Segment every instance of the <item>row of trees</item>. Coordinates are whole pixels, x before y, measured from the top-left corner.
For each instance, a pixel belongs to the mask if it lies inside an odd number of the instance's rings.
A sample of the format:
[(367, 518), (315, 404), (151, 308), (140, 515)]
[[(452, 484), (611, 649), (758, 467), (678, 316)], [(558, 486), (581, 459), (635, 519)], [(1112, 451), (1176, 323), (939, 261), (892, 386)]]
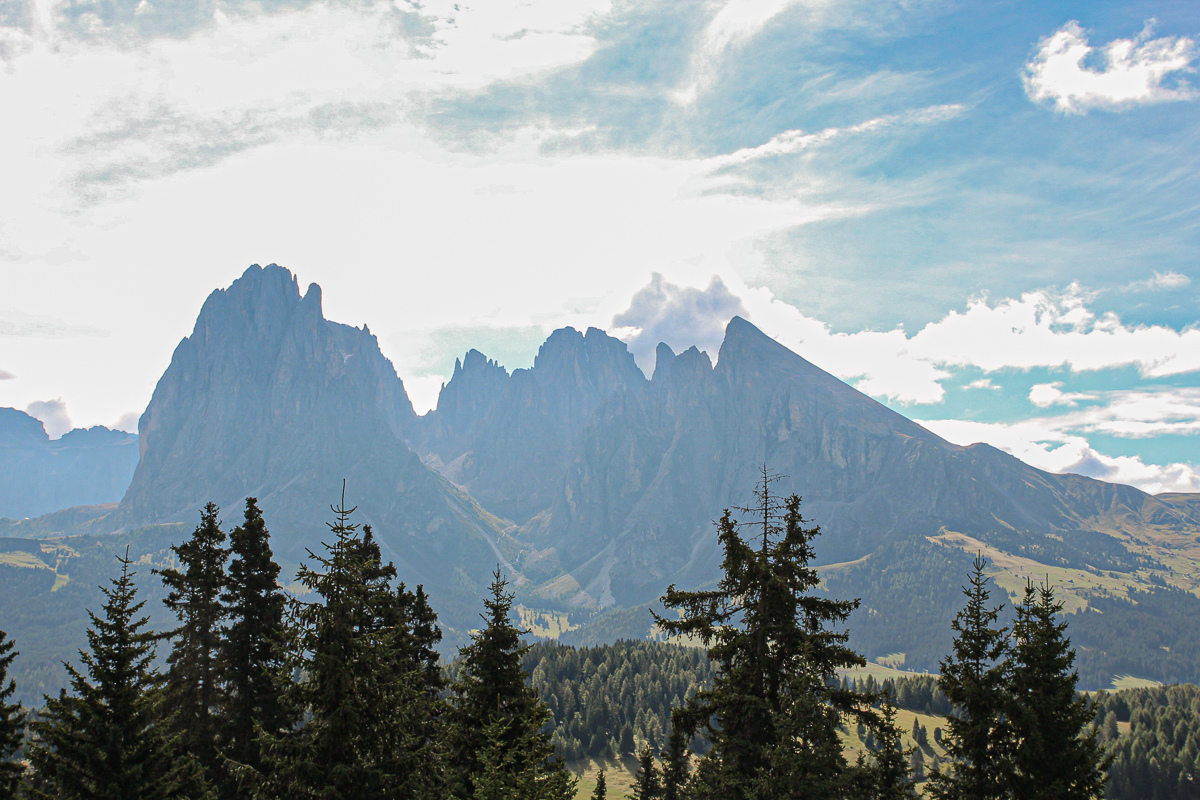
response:
[[(865, 665), (861, 656), (846, 646), (848, 635), (841, 628), (858, 601), (836, 600), (814, 592), (821, 580), (810, 563), (819, 527), (806, 527), (797, 495), (781, 500), (770, 493), (773, 477), (764, 470), (755, 507), (739, 510), (755, 515), (749, 525), (739, 524), (727, 510), (718, 525), (724, 577), (715, 589), (704, 591), (669, 589), (663, 601), (679, 618), (658, 617), (660, 627), (672, 634), (699, 638), (716, 665), (714, 683), (674, 711), (672, 740), (657, 761), (647, 747), (641, 754), (635, 797), (639, 800), (764, 800), (768, 798), (871, 799), (915, 798), (910, 753), (902, 748), (891, 696), (836, 678), (837, 671)], [(941, 741), (950, 756), (951, 768), (932, 773), (928, 793), (940, 800), (1088, 800), (1103, 796), (1108, 762), (1098, 742), (1092, 704), (1076, 692), (1074, 658), (1052, 587), (1028, 584), (1011, 629), (998, 624), (1000, 608), (991, 606), (984, 561), (977, 557), (966, 594), (967, 606), (953, 619), (953, 652), (942, 661), (938, 689), (953, 708)], [(877, 745), (871, 757), (848, 762), (839, 733), (849, 724), (863, 726)], [(697, 734), (710, 745), (702, 755), (689, 751)]]
[[(160, 798), (295, 798), (531, 800), (565, 800), (574, 796), (575, 780), (554, 755), (547, 726), (549, 710), (526, 684), (521, 633), (509, 619), (513, 597), (498, 571), (484, 605), (483, 626), (461, 652), (457, 679), (447, 687), (435, 646), (442, 636), (422, 587), (409, 591), (383, 559), (368, 525), (360, 531), (344, 502), (335, 507), (330, 539), (297, 573), (301, 590), (291, 597), (281, 590), (265, 524), (254, 498), (249, 498), (243, 522), (227, 538), (210, 503), (190, 540), (172, 548), (176, 565), (156, 572), (170, 590), (165, 601), (180, 623), (164, 635), (148, 631), (128, 555), (91, 624), (79, 667), (67, 666), (71, 688), (45, 700), (22, 744), (23, 709), (10, 703), (12, 681), (0, 693), (0, 797), (116, 799), (153, 800)], [(156, 643), (171, 642), (165, 675), (154, 671)], [(0, 681), (15, 653), (0, 633)], [(28, 766), (10, 757), (22, 745)]]
[[(6, 766), (3, 785), (38, 798), (454, 798), (486, 800), (567, 800), (576, 783), (554, 753), (550, 710), (529, 685), (522, 659), (528, 651), (511, 619), (512, 597), (498, 571), (485, 604), (482, 627), (463, 650), (449, 686), (434, 649), (441, 635), (423, 590), (409, 591), (382, 557), (368, 525), (359, 532), (343, 502), (335, 507), (330, 542), (300, 568), (294, 597), (280, 591), (263, 518), (251, 498), (242, 524), (226, 540), (211, 504), (190, 540), (172, 548), (177, 564), (160, 572), (179, 626), (157, 637), (145, 629), (127, 556), (100, 615), (94, 615), (81, 669), (70, 668), (71, 691), (47, 700), (27, 740), (28, 774)], [(821, 580), (811, 562), (819, 528), (805, 523), (797, 496), (780, 499), (770, 491), (776, 477), (764, 471), (750, 523), (740, 524), (728, 510), (718, 524), (723, 577), (714, 589), (699, 591), (668, 590), (662, 601), (676, 616), (655, 616), (663, 631), (702, 642), (714, 668), (709, 686), (679, 699), (657, 758), (646, 736), (634, 795), (641, 800), (761, 800), (802, 797), (817, 800), (892, 800), (917, 796), (890, 695), (871, 686), (839, 680), (838, 671), (865, 665), (842, 628), (859, 601), (837, 600), (817, 591)], [(1076, 694), (1073, 655), (1052, 589), (1029, 585), (1011, 628), (998, 624), (1000, 609), (991, 607), (983, 560), (976, 559), (964, 608), (953, 621), (954, 651), (943, 662), (937, 690), (953, 708), (942, 739), (952, 765), (931, 775), (930, 792), (941, 800), (1082, 800), (1103, 794), (1105, 766), (1093, 725), (1094, 709)], [(873, 746), (851, 762), (843, 738), (852, 726), (868, 732)], [(172, 643), (165, 676), (152, 670), (155, 641), (164, 638)], [(564, 690), (554, 702), (562, 713), (575, 702)], [(15, 740), (0, 726), (0, 747)]]

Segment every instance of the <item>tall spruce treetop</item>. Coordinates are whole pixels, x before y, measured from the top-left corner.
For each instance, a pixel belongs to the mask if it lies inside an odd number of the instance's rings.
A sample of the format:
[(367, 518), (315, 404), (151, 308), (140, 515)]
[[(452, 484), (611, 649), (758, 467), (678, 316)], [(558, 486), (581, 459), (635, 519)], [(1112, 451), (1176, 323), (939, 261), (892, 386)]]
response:
[(345, 507), (344, 490), (342, 502), (332, 509), (337, 520), (329, 525), (333, 541), (325, 544), (324, 556), (309, 551), (309, 562), (301, 565), (296, 578), (318, 600), (310, 601), (297, 597), (289, 601), (288, 669), (302, 678), (288, 689), (287, 703), (306, 713), (306, 724), (294, 734), (266, 732), (261, 797), (373, 800), (432, 797), (439, 775), (421, 724), (413, 722), (414, 709), (421, 714), (426, 706), (414, 703), (424, 692), (400, 679), (395, 668), (396, 630), (380, 621), (393, 596), (388, 580), (395, 569), (379, 562), (378, 547), (365, 545), (357, 524), (349, 522), (354, 509)]
[(230, 560), (223, 602), (229, 619), (221, 648), (220, 663), (224, 690), (222, 745), (227, 756), (235, 762), (258, 770), (261, 766), (256, 725), (271, 733), (277, 733), (291, 725), (293, 716), (284, 704), (278, 678), (283, 666), (285, 595), (278, 585), (279, 565), (274, 561), (267, 529), (255, 497), (246, 498), (244, 522), (230, 533)]
[(521, 643), (522, 632), (513, 625), (510, 617), (514, 595), (506, 590), (507, 584), (497, 567), (485, 604), (484, 627), (472, 634), (472, 642), (460, 651), (460, 674), (451, 688), (449, 759), (454, 773), (452, 791), (455, 798), (490, 797), (497, 789), (528, 800), (567, 800), (574, 797), (575, 780), (555, 756), (549, 733), (543, 730), (551, 716), (549, 708), (527, 684), (522, 660), (529, 647)]
[(205, 795), (204, 779), (189, 758), (177, 758), (174, 741), (157, 715), (153, 694), (159, 680), (152, 669), (156, 636), (145, 629), (147, 617), (139, 615), (145, 603), (137, 601), (128, 552), (120, 560), (122, 573), (104, 593), (103, 617), (88, 611), (92, 623), (87, 632), (89, 651), (79, 651), (83, 672), (65, 663), (72, 691), (69, 695), (64, 688), (56, 698), (47, 697), (43, 711), (31, 727), (34, 735), (27, 753), (33, 773), (29, 795), (46, 800), (154, 800)]
[(1078, 674), (1073, 668), (1075, 654), (1066, 635), (1067, 623), (1061, 617), (1063, 602), (1056, 600), (1053, 587), (1044, 583), (1038, 587), (1028, 580), (1022, 601), (1017, 607), (1013, 633), (1010, 712), (1015, 744), (1010, 775), (1011, 796), (1025, 800), (1088, 800), (1103, 797), (1110, 760), (1105, 757), (1094, 726), (1095, 708), (1088, 698), (1076, 692)]
[(656, 765), (653, 751), (648, 743), (643, 746), (638, 757), (638, 768), (634, 776), (634, 784), (631, 796), (632, 800), (659, 800), (662, 795), (662, 786), (659, 771)]
[(1008, 720), (1009, 640), (1007, 627), (997, 624), (1002, 606), (989, 608), (990, 595), (983, 556), (976, 556), (969, 586), (962, 588), (968, 603), (951, 622), (955, 636), (951, 655), (941, 661), (938, 685), (955, 708), (947, 721), (942, 743), (953, 763), (953, 771), (948, 773), (935, 769), (931, 775), (929, 789), (932, 796), (941, 800), (991, 800), (1005, 797), (1011, 760), (1012, 732)]
[(179, 626), (168, 634), (173, 646), (169, 656), (164, 698), (184, 751), (197, 757), (211, 780), (216, 778), (220, 759), (218, 753), (219, 723), (215, 711), (223, 704), (219, 664), (226, 613), (222, 598), (226, 585), (225, 565), (230, 552), (225, 546), (226, 534), (220, 529), (217, 506), (209, 502), (201, 513), (201, 521), (188, 541), (171, 547), (179, 566), (155, 571), (170, 590), (164, 602), (179, 620)]
[(819, 527), (805, 527), (798, 495), (782, 500), (771, 492), (772, 483), (780, 478), (764, 469), (756, 493), (756, 506), (737, 510), (754, 515), (753, 522), (738, 523), (728, 509), (718, 523), (718, 537), (724, 551), (723, 576), (716, 590), (688, 592), (670, 586), (662, 602), (680, 613), (679, 620), (656, 616), (657, 623), (669, 634), (699, 638), (717, 667), (713, 688), (697, 693), (688, 707), (673, 714), (675, 726), (688, 730), (703, 726), (712, 748), (701, 760), (690, 792), (697, 797), (731, 798), (778, 796), (835, 797), (845, 792), (847, 768), (837, 730), (845, 715), (873, 721), (868, 697), (834, 681), (837, 669), (864, 665), (864, 659), (846, 645), (848, 634), (834, 630), (858, 605), (858, 600), (836, 600), (813, 593), (821, 579), (810, 564)]
[(15, 682), (7, 677), (9, 668), (18, 653), (4, 631), (0, 630), (0, 800), (8, 800), (14, 797), (21, 776), (24, 770), (23, 764), (13, 759), (20, 746), (24, 735), (24, 710), (20, 704), (9, 702), (15, 692)]

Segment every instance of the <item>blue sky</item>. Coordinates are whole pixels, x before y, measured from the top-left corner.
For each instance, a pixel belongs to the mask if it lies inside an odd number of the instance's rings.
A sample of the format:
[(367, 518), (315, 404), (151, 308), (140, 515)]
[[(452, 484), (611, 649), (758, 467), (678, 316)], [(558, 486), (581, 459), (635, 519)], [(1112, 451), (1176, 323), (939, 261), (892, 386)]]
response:
[(1044, 469), (1077, 471), (1154, 490), (1200, 491), (1200, 92), (1200, 6), (1192, 2), (964, 2), (856, 0), (495, 0), (485, 3), (342, 0), (0, 0), (0, 387), (0, 404), (33, 409), (55, 433), (72, 424), (132, 425), (207, 293), (254, 263), (276, 262), (323, 286), (327, 317), (372, 328), (420, 407), (430, 407), (456, 356), (472, 345), (512, 367), (528, 366), (547, 332), (563, 325), (604, 327), (625, 338), (648, 371), (656, 341), (717, 351), (724, 322), (739, 312), (804, 356), (955, 442), (990, 441)]

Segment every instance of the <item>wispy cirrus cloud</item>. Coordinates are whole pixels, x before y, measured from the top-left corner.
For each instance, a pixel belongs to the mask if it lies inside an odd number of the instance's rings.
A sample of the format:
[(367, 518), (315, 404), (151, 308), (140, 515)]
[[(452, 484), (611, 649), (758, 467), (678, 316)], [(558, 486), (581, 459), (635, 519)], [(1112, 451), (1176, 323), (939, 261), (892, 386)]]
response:
[(1159, 291), (1183, 288), (1191, 284), (1191, 278), (1179, 272), (1170, 270), (1163, 272), (1157, 271), (1149, 278), (1131, 282), (1124, 287), (1125, 291), (1138, 293)]
[(964, 114), (966, 107), (961, 104), (944, 104), (915, 109), (901, 113), (882, 116), (844, 127), (832, 127), (813, 132), (798, 130), (788, 130), (773, 137), (762, 145), (740, 149), (728, 154), (709, 158), (708, 162), (718, 167), (737, 165), (758, 159), (794, 154), (808, 149), (830, 144), (851, 136), (867, 134), (880, 134), (904, 127), (916, 127), (944, 122)]
[(0, 309), (0, 337), (21, 337), (51, 339), (82, 337), (108, 337), (109, 331), (100, 328), (70, 324), (50, 315), (30, 314), (14, 309)]
[[(1058, 31), (1040, 42), (1037, 54), (1027, 65), (1024, 80), (1027, 95), (1034, 101), (1050, 103), (1056, 110), (1066, 113), (1085, 113), (1093, 108), (1116, 109), (1151, 103), (1192, 99), (1197, 93), (1180, 74), (1194, 71), (1193, 64), (1198, 54), (1196, 42), (1187, 36), (1152, 38), (1154, 21), (1150, 20), (1140, 34), (1132, 39), (1117, 39), (1100, 47), (1090, 46), (1087, 34), (1077, 21), (1070, 21)], [(1090, 67), (1087, 62), (1098, 58), (1103, 68)]]

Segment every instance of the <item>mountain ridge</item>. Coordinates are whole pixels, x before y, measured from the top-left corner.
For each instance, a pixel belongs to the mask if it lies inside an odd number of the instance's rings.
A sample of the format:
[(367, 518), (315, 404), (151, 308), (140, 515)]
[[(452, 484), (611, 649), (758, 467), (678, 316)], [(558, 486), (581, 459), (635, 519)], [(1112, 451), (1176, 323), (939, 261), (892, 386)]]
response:
[[(573, 620), (572, 630), (604, 618), (603, 630), (645, 635), (649, 618), (619, 615), (656, 600), (669, 583), (696, 588), (716, 580), (719, 555), (710, 523), (727, 507), (745, 505), (762, 465), (786, 476), (778, 491), (802, 495), (805, 516), (821, 525), (820, 564), (877, 564), (869, 572), (840, 570), (855, 577), (845, 589), (871, 599), (873, 612), (886, 617), (895, 598), (872, 593), (871, 583), (889, 570), (884, 553), (907, 553), (904, 570), (951, 569), (941, 552), (984, 546), (1018, 564), (1046, 563), (1071, 582), (1076, 605), (1101, 592), (1121, 597), (1164, 580), (1192, 592), (1200, 589), (1200, 495), (1153, 496), (1132, 487), (1040, 471), (987, 444), (954, 445), (832, 376), (739, 317), (731, 318), (716, 361), (693, 346), (677, 354), (660, 344), (650, 379), (638, 368), (626, 344), (597, 328), (550, 333), (531, 368), (510, 371), (475, 348), (459, 359), (433, 410), (415, 415), (403, 383), (369, 331), (324, 319), (319, 285), (301, 292), (297, 279), (281, 266), (252, 266), (230, 286), (207, 297), (191, 335), (180, 342), (139, 424), (140, 461), (122, 501), (115, 508), (97, 507), (2, 526), (10, 537), (159, 528), (164, 536), (195, 523), (200, 506), (212, 500), (235, 522), (246, 495), (260, 498), (280, 560), (293, 565), (320, 542), (343, 479), (358, 521), (369, 525), (405, 581), (425, 584), (454, 639), (474, 624), (476, 599), (497, 563), (511, 576), (523, 602)], [(912, 585), (910, 577), (886, 585)]]

